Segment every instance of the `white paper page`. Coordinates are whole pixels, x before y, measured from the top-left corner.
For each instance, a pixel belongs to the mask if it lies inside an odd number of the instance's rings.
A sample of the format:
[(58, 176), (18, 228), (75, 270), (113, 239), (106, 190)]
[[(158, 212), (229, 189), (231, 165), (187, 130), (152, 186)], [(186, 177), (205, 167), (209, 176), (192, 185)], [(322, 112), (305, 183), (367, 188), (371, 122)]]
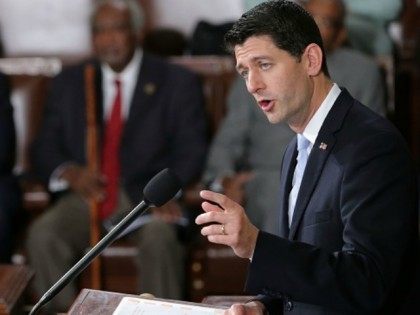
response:
[(118, 306), (113, 313), (113, 315), (154, 315), (158, 314), (175, 315), (222, 315), (224, 312), (224, 310), (210, 307), (200, 306), (192, 304), (172, 303), (159, 300), (126, 297), (123, 298)]

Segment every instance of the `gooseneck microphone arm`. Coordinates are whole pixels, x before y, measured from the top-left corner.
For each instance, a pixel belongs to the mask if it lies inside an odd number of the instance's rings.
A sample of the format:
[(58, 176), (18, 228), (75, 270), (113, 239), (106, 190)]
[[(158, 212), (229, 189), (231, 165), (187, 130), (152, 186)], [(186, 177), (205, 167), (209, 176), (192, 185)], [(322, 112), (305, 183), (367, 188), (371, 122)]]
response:
[(180, 188), (180, 182), (177, 176), (169, 169), (164, 169), (154, 176), (143, 189), (144, 200), (139, 204), (128, 214), (107, 234), (64, 275), (45, 293), (32, 309), (29, 314), (30, 315), (36, 314), (39, 309), (53, 298), (57, 294), (72, 280), (91, 263), (92, 260), (97, 256), (109, 245), (116, 239), (119, 237), (120, 233), (126, 229), (136, 218), (153, 206), (160, 207), (173, 198)]
[(96, 257), (109, 245), (118, 238), (119, 234), (123, 231), (139, 216), (149, 209), (152, 205), (144, 201), (142, 201), (128, 214), (87, 253), (50, 288), (42, 297), (32, 309), (29, 314), (30, 315), (36, 314), (39, 309), (51, 300), (56, 295), (71, 281), (85, 269), (92, 261)]

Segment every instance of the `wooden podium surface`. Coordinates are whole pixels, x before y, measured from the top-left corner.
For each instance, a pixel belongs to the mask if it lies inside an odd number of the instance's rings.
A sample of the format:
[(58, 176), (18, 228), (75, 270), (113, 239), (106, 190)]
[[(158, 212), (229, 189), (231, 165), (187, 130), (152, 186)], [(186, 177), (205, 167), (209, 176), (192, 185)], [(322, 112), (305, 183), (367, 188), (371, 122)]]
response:
[(77, 298), (72, 305), (68, 313), (70, 315), (83, 315), (87, 314), (96, 315), (111, 315), (116, 308), (120, 302), (124, 297), (140, 297), (136, 295), (125, 294), (112, 292), (94, 290), (90, 289), (83, 289), (80, 293)]
[(15, 314), (21, 313), (22, 299), (23, 294), (28, 285), (28, 284), (32, 277), (33, 273), (28, 267), (19, 265), (0, 265), (0, 315), (4, 315)]

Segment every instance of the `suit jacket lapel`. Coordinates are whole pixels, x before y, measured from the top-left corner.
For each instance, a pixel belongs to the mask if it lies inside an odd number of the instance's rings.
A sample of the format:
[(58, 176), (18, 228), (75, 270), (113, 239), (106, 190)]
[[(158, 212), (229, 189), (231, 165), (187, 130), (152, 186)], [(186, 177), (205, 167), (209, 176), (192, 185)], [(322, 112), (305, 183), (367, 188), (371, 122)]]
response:
[(353, 100), (346, 90), (343, 89), (327, 116), (321, 128), (317, 138), (309, 156), (301, 184), (299, 194), (298, 194), (289, 235), (289, 239), (294, 239), (302, 218), (313, 192), (320, 177), (326, 161), (333, 148), (336, 141), (334, 133), (341, 128), (345, 116)]
[(139, 116), (143, 116), (146, 111), (153, 106), (156, 95), (161, 84), (162, 78), (157, 74), (162, 73), (157, 69), (158, 65), (145, 53), (142, 58), (142, 62), (137, 80), (137, 82), (130, 105), (129, 115), (124, 127), (123, 136), (123, 142), (133, 129), (135, 129), (141, 120)]
[(95, 79), (96, 101), (96, 110), (97, 124), (99, 127), (99, 132), (102, 138), (102, 135), (104, 127), (104, 121), (103, 116), (104, 108), (103, 110), (104, 105), (103, 104), (102, 77), (102, 73), (99, 62), (95, 62), (94, 66), (95, 68)]
[(296, 148), (296, 138), (295, 136), (291, 142), (290, 142), (284, 155), (283, 164), (281, 172), (280, 187), (280, 221), (279, 228), (280, 226), (279, 237), (287, 238), (289, 234), (288, 215), (288, 200), (290, 191), (292, 187), (292, 180), (294, 171), (296, 164), (297, 151)]
[[(289, 235), (289, 239), (293, 239), (311, 196), (321, 174), (326, 160), (334, 145), (335, 141), (334, 137), (331, 135), (322, 137), (318, 136), (317, 140), (312, 148), (305, 170), (300, 189), (298, 194)], [(321, 143), (326, 144), (327, 148), (321, 147)]]

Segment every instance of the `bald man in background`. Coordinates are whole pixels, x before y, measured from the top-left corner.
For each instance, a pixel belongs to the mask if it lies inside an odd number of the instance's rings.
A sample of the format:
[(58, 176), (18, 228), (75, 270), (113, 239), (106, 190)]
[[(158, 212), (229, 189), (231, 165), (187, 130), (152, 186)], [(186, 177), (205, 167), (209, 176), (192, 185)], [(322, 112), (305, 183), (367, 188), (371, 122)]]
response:
[(327, 56), (327, 63), (330, 73), (332, 79), (340, 85), (345, 86), (354, 97), (373, 110), (382, 116), (386, 116), (386, 107), (385, 100), (386, 92), (384, 84), (384, 79), (381, 74), (378, 64), (372, 58), (357, 50), (350, 47), (345, 46), (347, 39), (347, 31), (345, 25), (346, 10), (345, 3), (341, 0), (309, 0), (304, 2), (304, 7), (314, 18), (319, 28), (326, 52)]

